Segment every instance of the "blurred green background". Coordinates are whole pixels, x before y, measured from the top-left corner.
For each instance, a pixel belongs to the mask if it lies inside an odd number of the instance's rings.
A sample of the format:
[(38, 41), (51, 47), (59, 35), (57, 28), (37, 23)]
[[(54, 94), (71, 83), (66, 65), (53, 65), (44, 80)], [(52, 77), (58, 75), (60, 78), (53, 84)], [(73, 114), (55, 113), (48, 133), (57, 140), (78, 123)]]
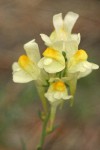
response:
[[(39, 98), (35, 87), (33, 82), (25, 84), (19, 84), (13, 83), (12, 78), (12, 71), (11, 67), (13, 62), (17, 60), (20, 55), (24, 53), (23, 44), (35, 38), (39, 45), (41, 53), (44, 50), (45, 46), (39, 35), (41, 33), (46, 33), (48, 36), (53, 29), (52, 20), (53, 15), (62, 12), (63, 16), (69, 11), (77, 12), (80, 16), (73, 30), (76, 33), (80, 32), (82, 37), (80, 48), (85, 49), (89, 56), (89, 61), (100, 64), (100, 0), (34, 0), (0, 0), (0, 150), (35, 150), (36, 146), (38, 143), (41, 131), (41, 122), (38, 117), (37, 113), (41, 106)], [(78, 82), (77, 92), (76, 93), (74, 106), (71, 109), (68, 102), (67, 102), (63, 110), (58, 112), (56, 119), (56, 124), (60, 124), (59, 130), (52, 135), (47, 138), (45, 145), (45, 150), (86, 150), (100, 150), (100, 70), (97, 70), (85, 78), (80, 79)]]

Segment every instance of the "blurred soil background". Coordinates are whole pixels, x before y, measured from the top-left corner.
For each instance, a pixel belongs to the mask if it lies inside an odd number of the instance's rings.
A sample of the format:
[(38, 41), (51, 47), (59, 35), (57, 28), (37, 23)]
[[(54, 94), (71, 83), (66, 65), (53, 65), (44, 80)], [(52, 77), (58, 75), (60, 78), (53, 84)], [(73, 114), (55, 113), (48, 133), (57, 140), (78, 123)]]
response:
[[(81, 33), (82, 38), (80, 48), (87, 50), (89, 57), (89, 61), (100, 64), (100, 0), (0, 0), (0, 150), (35, 150), (38, 143), (41, 131), (41, 122), (38, 117), (37, 113), (41, 106), (39, 98), (35, 87), (33, 82), (25, 84), (19, 84), (13, 83), (12, 78), (12, 71), (11, 67), (13, 62), (18, 60), (19, 56), (24, 53), (23, 44), (35, 38), (39, 45), (41, 53), (45, 48), (44, 44), (39, 35), (41, 33), (46, 33), (48, 36), (53, 29), (52, 20), (53, 15), (62, 12), (63, 16), (69, 11), (77, 12), (80, 16), (72, 32)], [(78, 83), (77, 92), (75, 98), (75, 104), (71, 109), (68, 102), (67, 102), (63, 110), (61, 110), (57, 113), (56, 122), (59, 126), (58, 130), (48, 137), (44, 146), (44, 150), (100, 150), (100, 70), (97, 70), (85, 78), (79, 80)]]

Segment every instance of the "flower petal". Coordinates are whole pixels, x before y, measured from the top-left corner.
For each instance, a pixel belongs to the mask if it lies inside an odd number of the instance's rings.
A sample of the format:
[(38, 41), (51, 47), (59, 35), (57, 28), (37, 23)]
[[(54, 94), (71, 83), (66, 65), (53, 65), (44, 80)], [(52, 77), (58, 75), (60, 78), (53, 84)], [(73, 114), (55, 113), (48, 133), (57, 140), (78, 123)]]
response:
[(88, 62), (87, 61), (81, 62), (80, 63), (73, 65), (75, 64), (71, 65), (68, 69), (68, 72), (71, 73), (81, 72), (85, 72), (88, 66), (84, 63)]
[(58, 39), (56, 31), (54, 30), (50, 35), (50, 40), (53, 42), (58, 41)]
[(21, 67), (17, 64), (19, 63), (15, 62), (12, 64), (12, 68), (13, 72), (20, 71), (21, 69)]
[[(78, 79), (79, 79), (88, 75), (92, 72), (93, 68), (94, 70), (99, 68), (99, 66), (98, 65), (93, 63), (87, 62), (88, 66), (87, 64), (87, 68), (85, 72), (80, 72), (78, 75)], [(86, 64), (85, 65), (86, 67)]]
[(40, 58), (40, 55), (38, 46), (36, 42), (34, 41), (36, 40), (32, 40), (32, 41), (27, 42), (29, 43), (24, 44), (24, 48), (26, 52), (28, 57), (29, 57), (31, 61), (36, 62), (38, 62)]
[(40, 68), (43, 68), (44, 66), (44, 58), (45, 60), (44, 56), (43, 59), (42, 57), (38, 63), (38, 67)]
[[(81, 77), (84, 76), (89, 75), (87, 74), (92, 73), (90, 72), (94, 69), (98, 69), (100, 67), (98, 65), (91, 63), (87, 61), (82, 61), (84, 62), (81, 62), (77, 64), (72, 66), (68, 69), (70, 73), (81, 72), (81, 73), (78, 78), (81, 76)], [(83, 75), (82, 76), (82, 74), (83, 74)]]
[(66, 93), (64, 93), (62, 98), (65, 100), (67, 100), (73, 97), (72, 95), (68, 95), (67, 91)]
[(53, 97), (51, 92), (48, 92), (44, 94), (47, 99), (51, 102), (54, 102), (55, 100), (55, 98)]
[(54, 60), (53, 60), (51, 64), (47, 65), (44, 65), (44, 68), (46, 72), (50, 73), (54, 73), (62, 71), (65, 67), (65, 65), (63, 65), (58, 62)]
[(46, 58), (44, 61), (44, 65), (48, 65), (52, 63), (53, 60), (50, 58)]
[(75, 23), (79, 16), (79, 15), (73, 12), (68, 12), (64, 19), (64, 26), (67, 32), (71, 33), (73, 27)]
[(54, 49), (55, 49), (61, 52), (66, 50), (66, 46), (65, 48), (66, 44), (65, 43), (67, 42), (63, 41), (57, 41), (53, 43), (52, 43), (51, 47)]
[(66, 63), (65, 62), (64, 55), (63, 57), (62, 53), (57, 50), (51, 48), (47, 48), (43, 53), (43, 57), (44, 55), (45, 59), (50, 58), (55, 60), (62, 64)]
[(44, 68), (45, 71), (49, 73), (54, 73), (59, 72), (65, 68), (65, 64), (62, 64), (57, 61), (52, 59), (52, 62), (51, 63), (47, 65), (46, 63), (45, 65), (45, 62), (47, 58), (44, 58), (44, 57), (39, 61), (38, 65), (40, 68)]
[(62, 99), (63, 95), (63, 93), (61, 92), (56, 91), (53, 96), (54, 98), (58, 100), (61, 99)]
[(68, 60), (75, 54), (78, 49), (78, 45), (76, 41), (72, 40), (72, 41), (65, 42), (65, 47), (66, 55)]
[(79, 45), (81, 38), (81, 37), (80, 33), (76, 34), (71, 34), (71, 39), (77, 41), (78, 46)]
[(88, 75), (93, 71), (90, 69), (89, 69), (84, 72), (79, 72), (77, 79), (78, 78), (79, 79)]
[(63, 27), (63, 23), (62, 14), (60, 13), (53, 16), (53, 24), (55, 28), (56, 31), (60, 31), (58, 30), (60, 29)]
[(42, 39), (45, 43), (45, 45), (50, 46), (51, 45), (51, 41), (49, 37), (48, 36), (44, 34), (40, 34), (40, 35)]
[(19, 63), (13, 63), (12, 67), (13, 71), (13, 81), (17, 83), (26, 83), (32, 81), (33, 79), (28, 73), (21, 69), (19, 65), (17, 64)]
[(99, 65), (92, 63), (92, 69), (99, 69)]

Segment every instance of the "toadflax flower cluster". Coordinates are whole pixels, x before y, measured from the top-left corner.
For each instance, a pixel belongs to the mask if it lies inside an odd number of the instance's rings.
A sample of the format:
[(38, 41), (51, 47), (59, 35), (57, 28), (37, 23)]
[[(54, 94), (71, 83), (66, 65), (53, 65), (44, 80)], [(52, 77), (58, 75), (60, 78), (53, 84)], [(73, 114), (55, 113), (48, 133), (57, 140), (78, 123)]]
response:
[[(39, 84), (40, 88), (37, 88), (43, 93), (39, 92), (50, 102), (51, 105), (56, 104), (60, 104), (66, 100), (68, 99), (72, 99), (74, 97), (77, 81), (79, 79), (86, 76), (91, 73), (93, 69), (97, 69), (100, 67), (96, 64), (92, 63), (88, 61), (88, 55), (86, 51), (82, 49), (79, 49), (80, 37), (80, 33), (76, 34), (72, 34), (72, 30), (79, 16), (78, 14), (72, 12), (68, 12), (63, 20), (62, 15), (63, 14), (57, 14), (53, 16), (53, 19), (54, 31), (48, 36), (44, 34), (40, 34), (42, 39), (47, 47), (44, 51), (42, 55), (44, 56), (41, 59), (38, 44), (33, 40), (25, 44), (24, 47), (26, 54), (19, 57), (18, 62), (14, 62), (12, 66), (13, 72), (13, 81), (17, 83), (26, 83), (31, 81), (34, 80)], [(43, 90), (40, 89), (43, 88)]]
[(26, 54), (20, 56), (17, 62), (14, 62), (12, 66), (13, 74), (13, 81), (17, 83), (26, 83), (31, 81), (35, 81), (36, 86), (39, 93), (43, 108), (43, 112), (40, 112), (40, 118), (42, 119), (43, 123), (43, 127), (40, 142), (37, 149), (38, 150), (42, 149), (45, 137), (49, 133), (53, 132), (54, 128), (54, 122), (56, 111), (58, 107), (58, 105), (61, 109), (66, 100), (69, 100), (72, 107), (73, 103), (73, 100), (77, 85), (77, 82), (79, 79), (88, 75), (92, 72), (92, 70), (98, 69), (99, 67), (98, 65), (88, 61), (88, 56), (87, 52), (83, 49), (79, 49), (79, 46), (81, 38), (80, 33), (76, 34), (72, 34), (72, 30), (79, 16), (79, 15), (73, 12), (68, 12), (63, 20), (62, 15), (63, 14), (57, 14), (53, 16), (53, 21), (54, 29), (52, 33), (48, 36), (44, 34), (40, 34), (40, 35), (46, 46), (46, 49), (43, 51), (42, 58), (41, 58), (38, 45), (35, 41), (35, 39), (32, 40), (25, 44), (24, 47)]

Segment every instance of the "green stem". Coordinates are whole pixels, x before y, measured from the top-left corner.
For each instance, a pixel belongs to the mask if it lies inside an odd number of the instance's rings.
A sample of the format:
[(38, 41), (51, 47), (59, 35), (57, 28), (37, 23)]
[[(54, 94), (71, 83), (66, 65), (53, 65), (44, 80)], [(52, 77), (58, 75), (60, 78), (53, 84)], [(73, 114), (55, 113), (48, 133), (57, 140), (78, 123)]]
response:
[[(40, 96), (43, 108), (43, 109), (45, 113), (46, 115), (48, 111), (48, 107), (46, 98), (44, 97), (44, 93), (40, 93), (41, 95)], [(42, 88), (42, 87), (41, 86), (41, 88)]]
[(44, 121), (43, 120), (43, 125), (42, 132), (39, 145), (38, 144), (37, 150), (42, 150), (45, 139), (45, 138), (47, 134), (47, 132), (46, 131), (49, 118), (49, 113), (48, 113)]
[(49, 129), (48, 127), (49, 132), (52, 132), (55, 118), (57, 106), (53, 105), (51, 107), (50, 119), (49, 122), (50, 120)]
[(74, 98), (71, 98), (70, 101), (70, 106), (72, 107), (74, 103)]
[(70, 91), (70, 92), (73, 97), (72, 99), (71, 97), (70, 104), (71, 108), (72, 107), (74, 102), (74, 97), (76, 89), (77, 83), (77, 79), (75, 75), (74, 79), (69, 82), (70, 84), (69, 83)]
[(44, 86), (41, 86), (37, 81), (36, 86), (37, 90), (39, 94), (42, 104), (43, 109), (45, 114), (47, 114), (48, 110), (48, 106), (46, 98), (44, 96), (45, 91), (43, 87)]

